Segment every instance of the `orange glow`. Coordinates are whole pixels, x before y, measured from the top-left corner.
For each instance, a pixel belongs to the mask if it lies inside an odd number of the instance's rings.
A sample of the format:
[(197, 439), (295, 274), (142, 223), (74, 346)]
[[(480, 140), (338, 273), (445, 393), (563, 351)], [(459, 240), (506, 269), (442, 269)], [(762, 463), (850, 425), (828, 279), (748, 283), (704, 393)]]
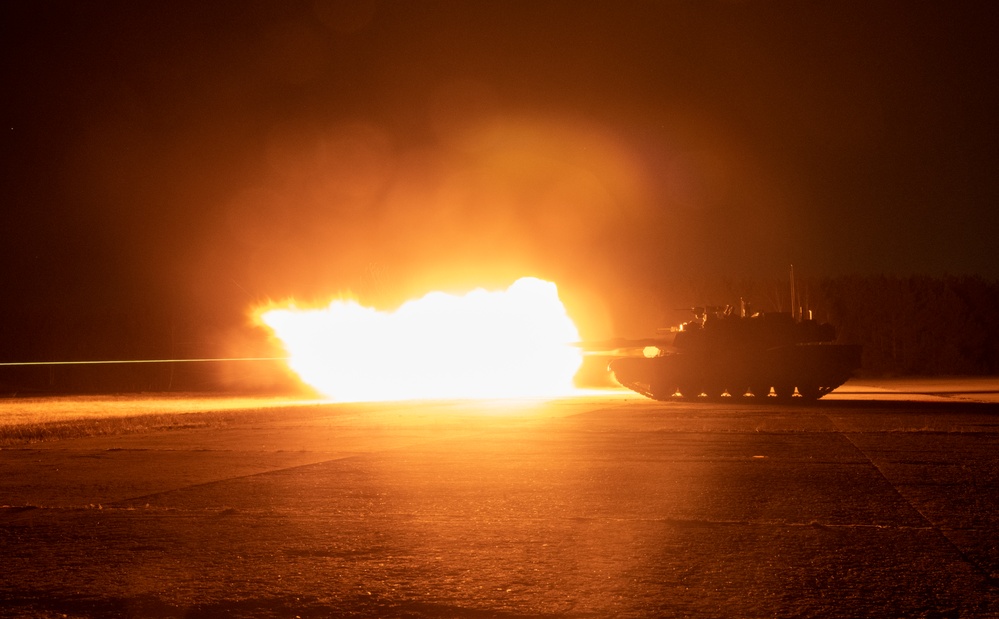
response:
[(579, 340), (578, 330), (566, 313), (553, 283), (533, 278), (521, 278), (504, 291), (493, 292), (477, 289), (462, 296), (433, 292), (417, 300), (407, 302), (393, 312), (378, 311), (351, 301), (334, 301), (324, 308), (298, 309), (292, 301), (283, 307), (260, 308), (256, 319), (272, 330), (289, 354), (289, 366), (305, 383), (336, 401), (376, 401), (424, 398), (489, 398), (558, 396), (574, 392), (573, 379), (582, 362), (582, 352), (572, 344)]

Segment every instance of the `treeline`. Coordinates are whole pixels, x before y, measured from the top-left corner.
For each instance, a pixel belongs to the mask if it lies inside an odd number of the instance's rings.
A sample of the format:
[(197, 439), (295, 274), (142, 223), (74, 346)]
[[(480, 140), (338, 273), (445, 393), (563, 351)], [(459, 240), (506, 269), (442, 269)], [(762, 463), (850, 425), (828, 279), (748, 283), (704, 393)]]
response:
[(863, 372), (874, 375), (993, 375), (999, 373), (999, 283), (978, 277), (941, 277), (845, 276), (821, 279), (807, 283), (811, 301), (838, 328), (839, 341), (863, 344)]
[(655, 306), (654, 326), (670, 326), (689, 319), (690, 313), (680, 308), (705, 305), (737, 307), (741, 298), (756, 311), (791, 311), (792, 307), (811, 313), (815, 320), (830, 323), (837, 328), (838, 342), (864, 345), (862, 375), (873, 376), (966, 375), (999, 375), (999, 282), (976, 276), (920, 276), (852, 275), (832, 277), (797, 277), (795, 283), (795, 303), (791, 304), (790, 279), (676, 278), (658, 281), (641, 303)]
[[(655, 327), (671, 326), (690, 318), (689, 306), (738, 304), (741, 297), (756, 311), (790, 311), (793, 305), (836, 327), (840, 342), (864, 345), (862, 375), (999, 375), (999, 282), (976, 277), (946, 277), (842, 276), (797, 278), (795, 300), (792, 305), (789, 280), (676, 279), (641, 288), (625, 305), (650, 310), (639, 317), (630, 316), (624, 325), (647, 327), (646, 336), (654, 335)], [(250, 327), (243, 316), (186, 316), (182, 319), (154, 308), (134, 312), (118, 307), (86, 311), (15, 311), (8, 305), (0, 323), (0, 362), (103, 360), (158, 360), (212, 358), (264, 358), (282, 355), (259, 328)], [(131, 391), (219, 391), (288, 390), (300, 387), (280, 361), (214, 361), (191, 363), (132, 363), (116, 365), (0, 365), (0, 394), (65, 393)]]

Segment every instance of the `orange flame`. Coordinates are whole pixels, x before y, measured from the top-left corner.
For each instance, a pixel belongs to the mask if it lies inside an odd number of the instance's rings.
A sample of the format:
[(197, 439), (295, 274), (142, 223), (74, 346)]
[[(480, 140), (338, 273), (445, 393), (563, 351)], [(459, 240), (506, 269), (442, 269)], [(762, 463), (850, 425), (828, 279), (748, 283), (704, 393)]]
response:
[(484, 398), (558, 396), (574, 392), (573, 379), (582, 362), (582, 352), (573, 345), (580, 337), (560, 300), (555, 284), (534, 278), (520, 278), (505, 291), (493, 292), (477, 289), (461, 297), (434, 291), (389, 313), (364, 307), (353, 301), (333, 301), (325, 308), (299, 309), (289, 302), (285, 307), (259, 309), (256, 320), (270, 328), (289, 353), (289, 367), (317, 391), (337, 401), (374, 401), (437, 398)]

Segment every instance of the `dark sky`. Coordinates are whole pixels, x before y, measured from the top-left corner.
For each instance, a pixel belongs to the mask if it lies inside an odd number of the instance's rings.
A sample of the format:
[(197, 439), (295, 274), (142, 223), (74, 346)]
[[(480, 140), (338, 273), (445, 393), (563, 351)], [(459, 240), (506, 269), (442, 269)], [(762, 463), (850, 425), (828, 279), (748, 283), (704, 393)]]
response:
[(181, 316), (234, 316), (263, 298), (322, 298), (350, 288), (370, 303), (391, 304), (426, 289), (506, 284), (522, 274), (553, 278), (567, 294), (607, 298), (608, 313), (622, 313), (633, 292), (674, 276), (781, 277), (790, 263), (812, 276), (862, 273), (999, 275), (993, 240), (999, 230), (996, 21), (989, 2), (687, 0), (651, 2), (379, 2), (285, 1), (59, 2), (7, 0), (0, 4), (2, 158), (3, 302), (8, 316), (60, 317), (87, 307), (150, 308)]

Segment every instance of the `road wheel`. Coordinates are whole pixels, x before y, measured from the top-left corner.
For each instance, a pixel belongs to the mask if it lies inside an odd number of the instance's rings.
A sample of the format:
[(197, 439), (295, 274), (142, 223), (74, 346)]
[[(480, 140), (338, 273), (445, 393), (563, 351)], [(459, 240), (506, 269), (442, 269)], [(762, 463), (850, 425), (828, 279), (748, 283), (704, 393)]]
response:
[(657, 400), (668, 400), (676, 393), (677, 389), (675, 384), (660, 381), (650, 385), (650, 390), (653, 398)]
[(802, 398), (809, 401), (817, 400), (822, 394), (820, 387), (818, 385), (808, 384), (803, 385), (798, 385), (798, 391)]
[(701, 394), (701, 389), (691, 384), (684, 385), (680, 385), (679, 389), (681, 396), (685, 399), (692, 400), (697, 398)]
[(708, 385), (704, 388), (704, 392), (708, 399), (714, 401), (721, 401), (726, 390), (725, 388), (717, 385)]
[(774, 392), (777, 398), (781, 400), (789, 401), (792, 397), (794, 392), (794, 385), (789, 385), (779, 384), (774, 386)]
[(746, 396), (750, 389), (746, 387), (738, 387), (727, 390), (730, 396), (737, 399), (740, 399)]

